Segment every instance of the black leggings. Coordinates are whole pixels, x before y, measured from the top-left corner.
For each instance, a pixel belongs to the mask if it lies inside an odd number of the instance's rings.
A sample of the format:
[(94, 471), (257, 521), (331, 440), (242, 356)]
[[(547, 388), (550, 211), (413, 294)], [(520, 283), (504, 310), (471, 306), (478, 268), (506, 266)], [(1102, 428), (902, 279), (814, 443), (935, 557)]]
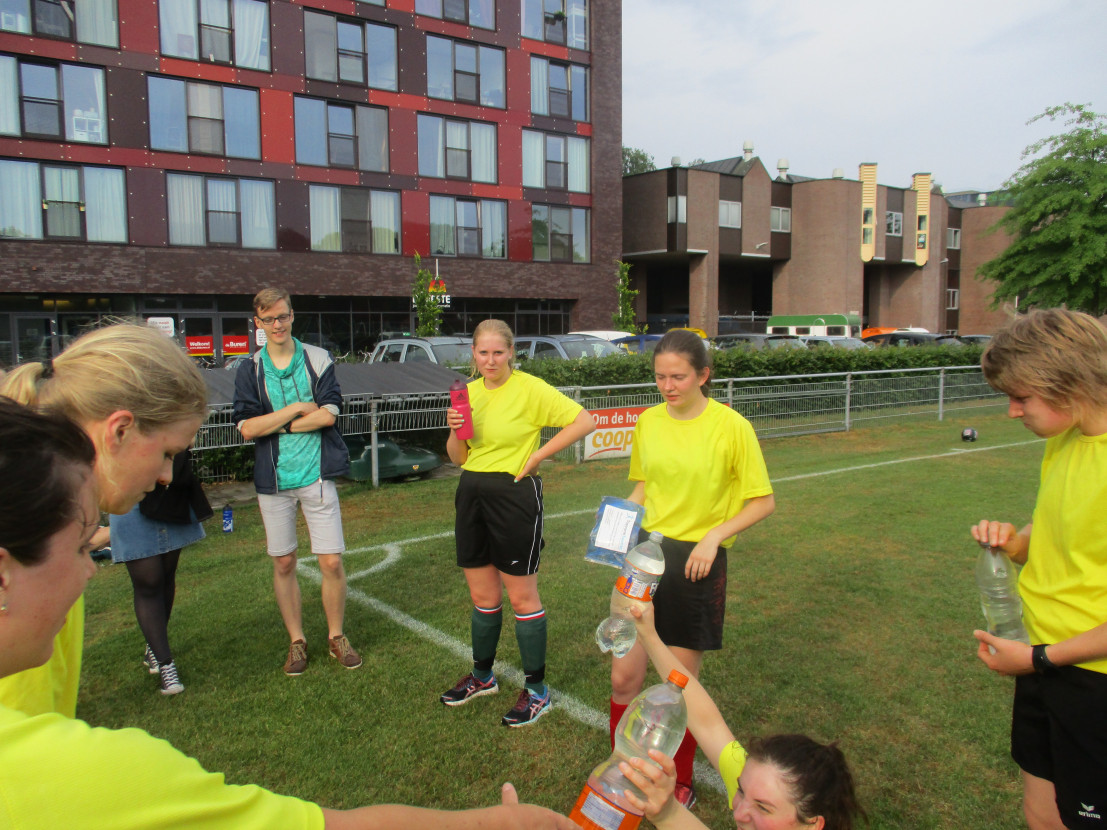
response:
[(167, 628), (175, 596), (175, 579), (180, 549), (168, 553), (131, 561), (125, 563), (132, 582), (134, 594), (134, 608), (137, 620), (146, 640), (160, 664), (170, 663), (173, 659), (168, 640)]

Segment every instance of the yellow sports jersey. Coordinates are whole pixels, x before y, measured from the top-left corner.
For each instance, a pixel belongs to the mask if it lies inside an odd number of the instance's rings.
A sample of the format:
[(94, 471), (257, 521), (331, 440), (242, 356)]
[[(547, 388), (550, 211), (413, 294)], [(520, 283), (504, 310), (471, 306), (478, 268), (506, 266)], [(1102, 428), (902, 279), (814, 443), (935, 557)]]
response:
[(43, 665), (0, 679), (0, 705), (31, 715), (55, 712), (70, 718), (75, 717), (79, 685), (83, 645), (84, 619), (84, 599), (82, 594), (70, 609), (62, 628), (55, 638), (51, 658)]
[[(1074, 428), (1048, 440), (1041, 467), (1041, 480), (1035, 507), (1027, 562), (1019, 577), (1019, 590), (1023, 601), (1024, 619), (1032, 643), (1054, 643), (1071, 637), (1107, 622), (1107, 520), (1103, 517), (1107, 498), (1107, 435), (1086, 436)], [(1107, 659), (1078, 664), (1083, 668), (1107, 674)]]
[(506, 472), (516, 475), (539, 446), (541, 429), (545, 427), (563, 427), (571, 424), (583, 409), (581, 405), (564, 395), (542, 380), (515, 369), (504, 384), (493, 390), (486, 389), (483, 377), (470, 382), (468, 388), (475, 436), (467, 442), (469, 449), (463, 469), (474, 472)]
[[(645, 513), (643, 528), (682, 541), (699, 542), (706, 533), (739, 513), (746, 500), (773, 493), (763, 457), (753, 427), (739, 413), (709, 398), (707, 407), (698, 417), (688, 420), (673, 419), (668, 413), (665, 403), (642, 412), (634, 428), (629, 480), (645, 482)], [(722, 543), (724, 547), (732, 546), (735, 536)]]
[(739, 778), (747, 760), (747, 752), (741, 744), (735, 740), (725, 746), (721, 753), (718, 761), (717, 768), (727, 790), (729, 807), (733, 810), (735, 797), (737, 792)]
[(45, 828), (81, 828), (85, 830), (125, 830), (154, 827), (196, 827), (208, 830), (269, 830), (273, 828), (324, 830), (324, 817), (319, 805), (270, 792), (257, 786), (226, 785), (223, 774), (209, 773), (195, 760), (142, 730), (93, 728), (81, 721), (52, 714), (31, 717), (0, 705), (0, 827), (16, 830), (41, 830)]

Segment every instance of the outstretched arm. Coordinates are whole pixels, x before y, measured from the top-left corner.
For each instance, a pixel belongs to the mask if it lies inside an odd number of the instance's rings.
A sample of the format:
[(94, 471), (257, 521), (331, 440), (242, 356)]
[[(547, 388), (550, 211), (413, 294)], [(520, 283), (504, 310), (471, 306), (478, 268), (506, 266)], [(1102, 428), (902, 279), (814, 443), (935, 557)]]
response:
[(582, 410), (571, 423), (564, 427), (547, 442), (532, 454), (514, 480), (519, 481), (524, 477), (535, 472), (542, 461), (547, 459), (594, 431), (596, 427), (595, 421), (587, 410)]

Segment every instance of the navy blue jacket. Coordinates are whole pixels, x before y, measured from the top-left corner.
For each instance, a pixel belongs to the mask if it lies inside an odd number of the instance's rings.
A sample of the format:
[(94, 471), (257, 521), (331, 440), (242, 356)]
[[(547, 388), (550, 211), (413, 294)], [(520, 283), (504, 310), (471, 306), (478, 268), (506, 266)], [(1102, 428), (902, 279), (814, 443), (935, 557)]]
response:
[[(233, 419), (236, 426), (247, 419), (271, 413), (274, 409), (266, 389), (260, 348), (250, 359), (241, 363), (236, 373), (233, 412)], [(334, 363), (329, 351), (315, 346), (302, 343), (314, 401), (320, 407), (328, 407), (337, 415), (341, 412), (342, 394), (336, 378)], [(255, 488), (259, 494), (276, 494), (278, 489), (276, 469), (279, 457), (279, 438), (281, 431), (259, 437), (255, 441)], [(320, 470), (322, 479), (332, 479), (349, 474), (349, 453), (336, 425), (321, 430), (321, 447)]]

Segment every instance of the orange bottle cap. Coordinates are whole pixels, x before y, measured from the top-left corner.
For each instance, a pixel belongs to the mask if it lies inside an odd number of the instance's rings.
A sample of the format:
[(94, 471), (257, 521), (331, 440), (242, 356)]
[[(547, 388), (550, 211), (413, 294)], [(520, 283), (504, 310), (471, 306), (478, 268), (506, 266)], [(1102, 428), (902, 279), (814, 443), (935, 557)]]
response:
[(670, 673), (667, 679), (682, 689), (685, 688), (688, 681), (688, 676), (675, 669), (670, 672)]

